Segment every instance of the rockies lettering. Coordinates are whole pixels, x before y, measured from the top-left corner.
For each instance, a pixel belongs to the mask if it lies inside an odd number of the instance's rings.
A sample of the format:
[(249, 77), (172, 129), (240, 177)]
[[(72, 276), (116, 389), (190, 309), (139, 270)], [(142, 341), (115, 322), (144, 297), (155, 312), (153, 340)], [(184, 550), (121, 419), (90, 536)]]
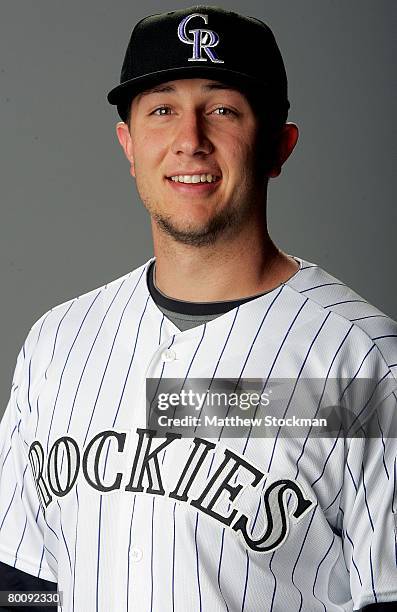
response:
[[(239, 534), (247, 547), (256, 552), (269, 553), (281, 546), (287, 537), (291, 521), (298, 522), (314, 506), (314, 501), (309, 498), (297, 481), (289, 479), (274, 480), (262, 493), (265, 513), (265, 531), (255, 538), (249, 526), (254, 517), (247, 516), (235, 506), (239, 497), (247, 486), (257, 489), (268, 475), (228, 448), (223, 449), (223, 461), (212, 475), (207, 477), (198, 496), (192, 493), (192, 488), (207, 456), (216, 451), (218, 444), (197, 437), (193, 439), (189, 455), (177, 471), (174, 489), (165, 491), (159, 458), (160, 452), (181, 439), (181, 434), (166, 432), (164, 441), (153, 447), (153, 441), (157, 434), (156, 430), (136, 428), (138, 439), (131, 467), (123, 473), (118, 472), (110, 483), (105, 483), (99, 469), (108, 442), (113, 441), (113, 452), (122, 453), (126, 447), (127, 433), (113, 430), (104, 430), (92, 437), (82, 453), (76, 440), (69, 436), (61, 436), (53, 444), (46, 460), (41, 442), (36, 440), (31, 444), (28, 454), (38, 494), (44, 510), (58, 497), (63, 497), (71, 492), (80, 474), (91, 488), (101, 493), (116, 491), (122, 489), (127, 492), (165, 496), (190, 505)], [(216, 504), (225, 495), (230, 502), (228, 514), (222, 514)], [(248, 482), (243, 484), (237, 480), (242, 473)], [(288, 499), (292, 494), (295, 503), (289, 506)], [(63, 457), (67, 463), (63, 470)]]

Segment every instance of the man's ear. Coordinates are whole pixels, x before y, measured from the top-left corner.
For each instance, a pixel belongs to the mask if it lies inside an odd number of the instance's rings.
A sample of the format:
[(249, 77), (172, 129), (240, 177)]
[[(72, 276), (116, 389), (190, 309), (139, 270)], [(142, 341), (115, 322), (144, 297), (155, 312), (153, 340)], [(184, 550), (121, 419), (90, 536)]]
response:
[(133, 145), (131, 135), (129, 130), (129, 126), (124, 122), (118, 122), (116, 126), (116, 131), (119, 142), (123, 150), (126, 157), (130, 163), (130, 172), (133, 177), (135, 177), (135, 169), (133, 151)]
[(280, 175), (282, 166), (291, 154), (298, 140), (299, 132), (297, 125), (293, 123), (285, 123), (282, 128), (275, 141), (272, 157), (272, 161), (268, 169), (267, 175), (270, 179)]

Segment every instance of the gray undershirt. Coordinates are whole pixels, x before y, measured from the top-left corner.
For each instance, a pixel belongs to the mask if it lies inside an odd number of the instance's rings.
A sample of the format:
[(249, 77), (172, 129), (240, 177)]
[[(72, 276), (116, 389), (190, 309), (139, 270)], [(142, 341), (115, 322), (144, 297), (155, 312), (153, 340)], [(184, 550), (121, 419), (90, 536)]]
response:
[[(209, 314), (188, 314), (184, 312), (179, 312), (175, 309), (171, 310), (167, 308), (156, 300), (156, 293), (160, 294), (166, 300), (170, 300), (169, 296), (160, 291), (155, 282), (155, 265), (153, 265), (152, 274), (152, 280), (154, 292), (152, 296), (158, 307), (163, 313), (181, 332), (203, 324), (212, 320), (224, 314), (230, 310), (246, 302), (265, 294), (266, 292), (242, 299), (229, 301), (219, 301), (208, 303), (208, 306), (216, 303), (218, 312)], [(184, 311), (189, 304), (190, 303), (179, 300), (172, 300), (173, 305), (179, 302), (185, 306)], [(219, 312), (219, 304), (224, 304), (223, 312)]]
[(184, 331), (202, 324), (216, 318), (225, 313), (202, 315), (193, 315), (178, 313), (167, 309), (160, 305), (157, 305), (160, 309), (168, 319), (170, 319), (175, 326), (181, 331)]

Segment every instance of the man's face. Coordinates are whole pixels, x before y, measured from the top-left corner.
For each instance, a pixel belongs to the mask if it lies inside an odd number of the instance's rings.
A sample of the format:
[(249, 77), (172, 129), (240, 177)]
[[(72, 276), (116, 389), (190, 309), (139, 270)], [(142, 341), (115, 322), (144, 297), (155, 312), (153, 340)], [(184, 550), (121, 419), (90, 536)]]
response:
[(130, 132), (124, 127), (124, 148), (131, 163), (131, 172), (135, 177), (139, 194), (155, 225), (179, 242), (199, 246), (213, 243), (223, 232), (237, 230), (254, 210), (264, 206), (266, 177), (257, 175), (257, 145), (258, 121), (245, 95), (219, 82), (206, 79), (187, 79), (166, 82), (135, 97), (131, 106)]

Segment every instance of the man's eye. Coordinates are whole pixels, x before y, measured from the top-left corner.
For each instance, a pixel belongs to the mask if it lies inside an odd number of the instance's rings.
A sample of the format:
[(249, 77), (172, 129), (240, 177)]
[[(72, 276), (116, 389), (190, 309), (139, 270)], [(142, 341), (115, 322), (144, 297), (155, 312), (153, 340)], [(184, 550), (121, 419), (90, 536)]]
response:
[(161, 106), (161, 107), (156, 108), (151, 114), (159, 116), (164, 116), (170, 114), (171, 110), (170, 108), (165, 106)]
[(227, 115), (236, 115), (235, 111), (227, 107), (217, 107), (213, 112), (217, 114), (226, 116)]

